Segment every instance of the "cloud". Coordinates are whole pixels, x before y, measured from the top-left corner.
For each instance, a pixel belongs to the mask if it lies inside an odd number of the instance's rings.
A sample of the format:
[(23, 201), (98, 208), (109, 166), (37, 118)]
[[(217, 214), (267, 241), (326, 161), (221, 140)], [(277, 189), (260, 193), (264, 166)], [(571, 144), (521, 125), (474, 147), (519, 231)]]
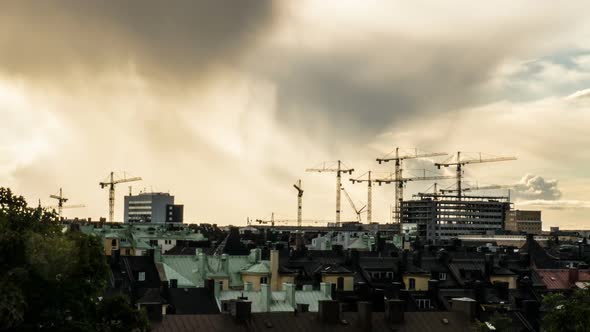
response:
[[(0, 70), (12, 75), (45, 79), (76, 75), (85, 82), (87, 76), (106, 71), (134, 72), (154, 83), (168, 84), (191, 81), (201, 81), (213, 71), (230, 66), (255, 45), (275, 21), (278, 4), (270, 0), (213, 1), (199, 0), (180, 0), (173, 3), (151, 0), (138, 2), (129, 0), (115, 1), (86, 1), (64, 0), (45, 2), (24, 0), (5, 3), (0, 14)], [(182, 84), (173, 84), (178, 88)]]
[(537, 200), (532, 200), (515, 203), (517, 207), (530, 207), (545, 208), (555, 210), (582, 209), (590, 209), (590, 201), (570, 200), (546, 200), (541, 199)]
[(581, 90), (574, 93), (570, 95), (565, 98), (567, 100), (586, 99), (590, 99), (590, 88), (582, 90)]
[(514, 193), (514, 198), (518, 200), (558, 200), (562, 195), (562, 193), (558, 187), (558, 180), (547, 180), (540, 176), (531, 174), (527, 174), (513, 187)]

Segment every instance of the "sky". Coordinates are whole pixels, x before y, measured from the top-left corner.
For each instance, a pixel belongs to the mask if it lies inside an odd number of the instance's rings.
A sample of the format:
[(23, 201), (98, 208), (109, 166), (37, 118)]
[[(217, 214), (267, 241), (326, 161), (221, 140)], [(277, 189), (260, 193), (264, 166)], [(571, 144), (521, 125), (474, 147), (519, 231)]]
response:
[[(250, 219), (296, 219), (298, 194), (292, 185), (300, 178), (303, 183), (303, 219), (333, 221), (335, 208), (335, 174), (304, 172), (326, 161), (342, 160), (347, 167), (354, 168), (353, 179), (371, 170), (377, 174), (393, 171), (391, 163), (379, 165), (374, 160), (398, 148), (472, 156), (478, 151), (487, 156), (515, 156), (518, 160), (466, 166), (464, 175), (467, 185), (508, 185), (516, 209), (542, 209), (544, 225), (590, 230), (590, 26), (588, 1), (498, 1), (487, 3), (470, 1), (300, 0), (130, 1), (21, 0), (4, 2), (0, 22), (0, 185), (10, 187), (33, 204), (56, 205), (49, 197), (62, 187), (69, 204), (85, 204), (84, 208), (64, 209), (65, 217), (108, 217), (108, 191), (98, 187), (111, 171), (144, 178), (140, 181), (117, 186), (115, 219), (122, 220), (124, 195), (130, 191), (169, 191), (185, 209), (185, 221), (241, 225)], [(388, 222), (394, 195), (392, 185), (373, 189), (373, 221)], [(407, 175), (421, 168), (452, 176), (453, 169), (436, 170), (431, 163), (448, 157), (406, 161)], [(346, 175), (343, 183), (358, 208), (366, 204), (366, 185), (352, 184)], [(412, 182), (405, 189), (405, 198), (432, 189), (432, 182)], [(354, 220), (355, 213), (343, 197), (343, 220)], [(453, 188), (453, 180), (441, 180), (437, 186)]]

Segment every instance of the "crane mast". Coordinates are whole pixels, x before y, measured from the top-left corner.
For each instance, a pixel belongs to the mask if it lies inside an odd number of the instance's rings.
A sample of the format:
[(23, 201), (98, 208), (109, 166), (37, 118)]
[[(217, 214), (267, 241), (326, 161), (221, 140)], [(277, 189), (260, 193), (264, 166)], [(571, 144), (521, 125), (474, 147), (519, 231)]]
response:
[(56, 199), (58, 202), (57, 209), (58, 207), (58, 216), (61, 220), (63, 209), (63, 203), (67, 202), (68, 200), (68, 198), (66, 198), (63, 196), (63, 192), (61, 187), (59, 190), (59, 195), (51, 195), (48, 197)]
[(113, 222), (114, 218), (115, 194), (115, 184), (130, 182), (142, 180), (142, 178), (138, 177), (126, 178), (125, 175), (121, 179), (115, 180), (114, 172), (111, 171), (106, 181), (100, 182), (99, 184), (101, 188), (109, 187), (109, 222)]
[(379, 164), (383, 162), (395, 161), (394, 174), (396, 182), (394, 193), (394, 209), (393, 216), (395, 222), (400, 223), (401, 218), (400, 211), (400, 207), (403, 200), (404, 181), (402, 181), (403, 177), (402, 161), (406, 159), (414, 159), (447, 155), (448, 154), (443, 152), (439, 153), (421, 153), (415, 148), (413, 153), (406, 154), (400, 156), (400, 148), (396, 147), (394, 156), (387, 156), (380, 158), (376, 159)]
[(325, 162), (322, 167), (318, 168), (312, 168), (306, 169), (306, 172), (336, 172), (336, 214), (335, 221), (338, 225), (340, 223), (341, 213), (341, 186), (342, 188), (341, 181), (342, 173), (347, 173), (351, 174), (355, 170), (352, 168), (342, 168), (342, 162), (338, 159), (336, 168), (332, 167), (332, 168), (326, 166)]
[(297, 190), (298, 194), (298, 199), (297, 218), (297, 224), (298, 228), (301, 228), (302, 224), (302, 198), (303, 194), (302, 183), (300, 179), (299, 179), (296, 184), (293, 185), (296, 190)]

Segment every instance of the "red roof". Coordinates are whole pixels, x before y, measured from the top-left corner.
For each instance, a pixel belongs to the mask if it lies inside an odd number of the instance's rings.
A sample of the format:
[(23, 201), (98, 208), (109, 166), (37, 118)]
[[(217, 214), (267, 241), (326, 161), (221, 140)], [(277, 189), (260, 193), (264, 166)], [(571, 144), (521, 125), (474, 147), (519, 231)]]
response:
[[(537, 272), (548, 289), (569, 289), (575, 286), (575, 283), (570, 283), (569, 278), (569, 269), (537, 269), (536, 272)], [(578, 270), (578, 282), (590, 282), (590, 270)]]

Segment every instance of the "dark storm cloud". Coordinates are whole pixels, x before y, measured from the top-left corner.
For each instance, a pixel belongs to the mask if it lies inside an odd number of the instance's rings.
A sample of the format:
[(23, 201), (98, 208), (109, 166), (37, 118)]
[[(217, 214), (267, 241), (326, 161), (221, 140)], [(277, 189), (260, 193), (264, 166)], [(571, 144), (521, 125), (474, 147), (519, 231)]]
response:
[(273, 22), (276, 11), (271, 0), (180, 0), (174, 1), (142, 0), (90, 1), (68, 0), (44, 1), (21, 0), (4, 2), (0, 11), (0, 70), (16, 75), (53, 78), (62, 76), (69, 71), (94, 73), (101, 70), (126, 69), (133, 68), (148, 79), (175, 81), (188, 78), (198, 80), (207, 75), (212, 68), (226, 65), (239, 58), (243, 52), (251, 47)]

